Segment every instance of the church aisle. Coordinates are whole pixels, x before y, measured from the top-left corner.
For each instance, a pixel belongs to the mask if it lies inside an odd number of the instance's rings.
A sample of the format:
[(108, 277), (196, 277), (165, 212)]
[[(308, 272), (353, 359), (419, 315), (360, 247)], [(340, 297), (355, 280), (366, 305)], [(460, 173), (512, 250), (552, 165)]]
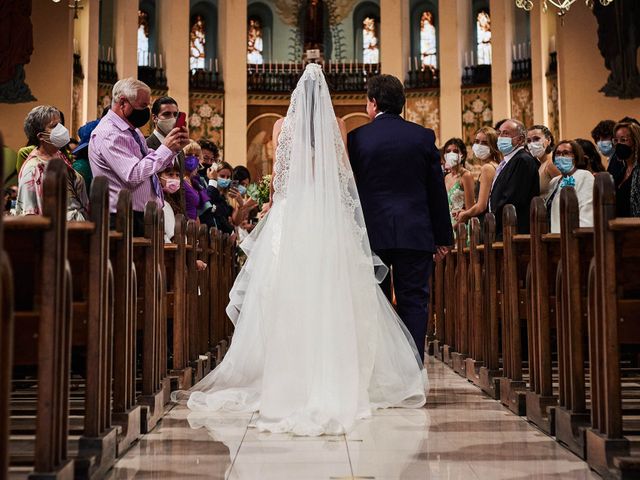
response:
[[(310, 438), (262, 433), (251, 427), (252, 415), (224, 414), (210, 415), (192, 414), (182, 405), (170, 411), (155, 430), (141, 439), (117, 464), (109, 479), (178, 478), (241, 479), (373, 479), (377, 480), (478, 479), (597, 479), (586, 464), (551, 439), (485, 396), (476, 388), (437, 361), (429, 360), (427, 366), (430, 374), (431, 388), (427, 408), (420, 410), (387, 410), (379, 412), (371, 419), (360, 422), (355, 430), (346, 436)], [(191, 429), (189, 424), (205, 426), (198, 429)]]

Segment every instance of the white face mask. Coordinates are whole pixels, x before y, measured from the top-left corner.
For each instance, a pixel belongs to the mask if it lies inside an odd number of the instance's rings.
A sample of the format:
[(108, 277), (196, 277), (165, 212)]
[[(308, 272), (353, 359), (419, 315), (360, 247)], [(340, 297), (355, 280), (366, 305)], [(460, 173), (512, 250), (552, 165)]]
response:
[(531, 154), (536, 158), (540, 159), (545, 153), (546, 152), (546, 148), (541, 140), (538, 142), (532, 142), (528, 144), (528, 149)]
[(472, 149), (474, 156), (480, 160), (484, 160), (489, 157), (491, 152), (489, 147), (485, 145), (479, 144), (473, 144)]
[(453, 152), (449, 152), (445, 154), (445, 164), (448, 168), (452, 168), (459, 164), (460, 162), (460, 155), (457, 153)]
[(62, 148), (68, 144), (70, 140), (70, 136), (69, 132), (63, 124), (59, 123), (50, 131), (48, 142), (54, 146), (59, 149)]
[(171, 130), (175, 127), (176, 121), (178, 119), (171, 117), (173, 118), (165, 119), (158, 119), (156, 124), (159, 131), (164, 134), (166, 135), (171, 132)]

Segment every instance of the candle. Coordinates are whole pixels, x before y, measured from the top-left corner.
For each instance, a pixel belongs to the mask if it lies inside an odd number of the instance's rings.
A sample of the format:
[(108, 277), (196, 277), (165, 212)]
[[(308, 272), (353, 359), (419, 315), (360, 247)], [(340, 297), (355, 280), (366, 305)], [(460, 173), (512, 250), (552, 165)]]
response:
[(469, 64), (473, 67), (475, 65), (474, 52), (475, 51), (471, 51), (470, 54), (471, 60), (471, 64)]
[(512, 44), (512, 60), (516, 61), (516, 48), (515, 44)]
[(162, 69), (163, 67), (163, 61), (162, 54), (159, 54), (159, 68)]
[(465, 52), (465, 67), (466, 69), (469, 65), (468, 56), (468, 52)]
[(412, 70), (412, 66), (411, 57), (408, 57), (408, 67), (411, 72)]
[(343, 59), (342, 62), (342, 73), (345, 73), (345, 63)]
[(522, 44), (518, 44), (518, 60), (522, 60)]
[(218, 73), (219, 71), (218, 59), (216, 57), (214, 61), (215, 63), (215, 73)]
[(353, 60), (350, 61), (349, 73), (353, 73)]
[(417, 71), (418, 71), (418, 58), (416, 57), (414, 57), (414, 70)]
[(549, 44), (549, 49), (551, 53), (557, 52), (556, 51), (556, 40), (555, 35), (553, 35), (550, 37)]

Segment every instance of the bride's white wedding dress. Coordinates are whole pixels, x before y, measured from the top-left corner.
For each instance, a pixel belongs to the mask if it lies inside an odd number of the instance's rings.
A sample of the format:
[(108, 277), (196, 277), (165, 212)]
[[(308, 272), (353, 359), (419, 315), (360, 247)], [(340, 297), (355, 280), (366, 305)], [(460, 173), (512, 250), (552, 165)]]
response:
[(188, 408), (197, 411), (259, 411), (257, 428), (273, 432), (291, 432), (298, 435), (340, 434), (351, 429), (356, 419), (370, 416), (373, 409), (392, 407), (418, 408), (424, 405), (428, 387), (427, 376), (412, 339), (377, 284), (386, 269), (371, 253), (355, 183), (323, 73), (318, 65), (311, 64), (306, 69), (295, 90), (279, 136), (274, 169), (274, 201), (271, 210), (241, 246), (249, 256), (233, 287), (227, 312), (235, 326), (232, 344), (222, 363), (188, 392), (180, 392), (174, 398), (188, 398)]

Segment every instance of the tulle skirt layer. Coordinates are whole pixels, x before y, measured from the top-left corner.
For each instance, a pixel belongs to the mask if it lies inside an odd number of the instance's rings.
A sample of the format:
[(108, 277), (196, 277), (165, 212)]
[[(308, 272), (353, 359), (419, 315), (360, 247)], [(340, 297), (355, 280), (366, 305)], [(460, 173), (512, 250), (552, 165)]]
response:
[[(286, 200), (276, 203), (268, 215), (241, 245), (249, 256), (232, 289), (227, 313), (235, 324), (233, 341), (222, 363), (188, 392), (177, 396), (188, 400), (187, 406), (194, 411), (217, 411), (259, 412), (257, 426), (261, 431), (290, 432), (299, 435), (339, 434), (350, 430), (357, 418), (370, 417), (372, 410), (390, 407), (418, 408), (424, 405), (428, 384), (427, 376), (411, 338), (376, 282), (370, 258), (362, 258), (358, 245), (348, 239), (332, 241), (329, 234), (315, 244), (311, 232), (282, 232), (294, 228), (285, 224)], [(305, 238), (304, 245), (296, 244), (295, 238)], [(301, 222), (307, 230), (314, 226)]]

